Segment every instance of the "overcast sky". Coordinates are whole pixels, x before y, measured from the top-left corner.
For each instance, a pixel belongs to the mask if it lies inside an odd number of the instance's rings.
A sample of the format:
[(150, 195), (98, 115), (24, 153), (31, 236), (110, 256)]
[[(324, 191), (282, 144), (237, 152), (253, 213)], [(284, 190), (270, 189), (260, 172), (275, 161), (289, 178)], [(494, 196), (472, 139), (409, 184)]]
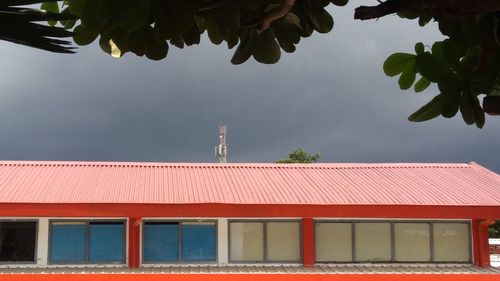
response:
[(328, 34), (316, 34), (299, 42), (296, 53), (283, 55), (277, 65), (262, 65), (251, 60), (239, 67), (229, 63), (234, 50), (228, 50), (224, 45), (214, 46), (205, 38), (200, 45), (181, 50), (171, 47), (167, 59), (158, 62), (128, 54), (120, 59), (111, 58), (95, 44), (79, 49), (76, 55), (53, 54), (0, 41), (2, 51), (0, 89), (0, 159), (47, 160), (145, 161), (176, 162), (216, 162), (214, 147), (218, 142), (217, 128), (219, 124), (228, 124), (228, 162), (273, 162), (300, 146), (311, 152), (321, 152), (323, 162), (465, 162), (474, 161), (500, 173), (500, 117), (487, 116), (485, 128), (481, 129), (466, 125), (458, 114), (454, 119), (439, 118), (425, 123), (410, 123), (406, 118), (434, 96), (436, 90), (432, 88), (420, 94), (398, 90), (397, 79), (384, 76), (382, 65), (386, 57), (395, 52), (413, 52), (414, 43), (421, 41), (428, 45), (442, 38), (434, 23), (422, 29), (417, 23), (391, 16), (375, 21), (362, 22), (352, 20), (354, 5), (334, 9), (335, 28)]

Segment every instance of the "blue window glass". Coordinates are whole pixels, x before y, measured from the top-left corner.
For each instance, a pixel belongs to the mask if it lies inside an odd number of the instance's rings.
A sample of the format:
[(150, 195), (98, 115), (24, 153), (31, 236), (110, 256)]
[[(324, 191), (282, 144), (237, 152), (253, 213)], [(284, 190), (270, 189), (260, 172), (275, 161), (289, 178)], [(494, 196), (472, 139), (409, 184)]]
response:
[(64, 222), (54, 223), (53, 222), (51, 230), (50, 251), (51, 262), (58, 263), (79, 263), (85, 261), (86, 251), (86, 224), (83, 222), (72, 222), (70, 223)]
[(89, 261), (98, 263), (107, 262), (124, 262), (124, 224), (121, 222), (112, 223), (96, 222), (91, 222), (89, 225), (90, 234), (89, 235)]
[(144, 262), (158, 262), (179, 261), (179, 227), (178, 223), (153, 222), (149, 222), (144, 224)]
[(216, 228), (214, 223), (182, 223), (182, 261), (215, 261), (216, 257)]

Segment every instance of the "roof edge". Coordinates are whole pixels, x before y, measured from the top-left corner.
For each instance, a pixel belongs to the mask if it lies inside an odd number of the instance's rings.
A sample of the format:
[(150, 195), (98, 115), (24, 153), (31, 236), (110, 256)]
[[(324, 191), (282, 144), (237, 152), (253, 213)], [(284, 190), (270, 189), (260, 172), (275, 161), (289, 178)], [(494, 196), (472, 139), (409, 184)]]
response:
[(482, 173), (496, 181), (500, 184), (500, 175), (499, 175), (493, 171), (486, 168), (487, 167), (482, 166), (475, 162), (470, 161), (469, 164), (472, 168)]
[(110, 161), (52, 161), (20, 160), (0, 160), (0, 166), (74, 166), (105, 167), (109, 166), (116, 167), (200, 167), (226, 167), (235, 168), (239, 167), (272, 168), (376, 168), (411, 168), (426, 167), (445, 168), (449, 167), (458, 168), (479, 167), (491, 173), (497, 174), (473, 162), (467, 163), (399, 163), (395, 162), (391, 163), (322, 163), (300, 164), (262, 163), (207, 163), (185, 162), (144, 162)]

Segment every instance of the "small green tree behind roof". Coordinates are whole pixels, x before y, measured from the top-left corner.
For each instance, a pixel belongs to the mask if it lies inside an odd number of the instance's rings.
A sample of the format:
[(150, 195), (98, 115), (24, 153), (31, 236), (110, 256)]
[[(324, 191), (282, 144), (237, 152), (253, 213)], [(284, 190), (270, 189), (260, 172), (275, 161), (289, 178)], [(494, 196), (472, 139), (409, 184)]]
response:
[(311, 154), (306, 151), (302, 148), (298, 148), (290, 153), (286, 159), (281, 159), (276, 162), (277, 163), (314, 163), (321, 159), (321, 155), (319, 153)]

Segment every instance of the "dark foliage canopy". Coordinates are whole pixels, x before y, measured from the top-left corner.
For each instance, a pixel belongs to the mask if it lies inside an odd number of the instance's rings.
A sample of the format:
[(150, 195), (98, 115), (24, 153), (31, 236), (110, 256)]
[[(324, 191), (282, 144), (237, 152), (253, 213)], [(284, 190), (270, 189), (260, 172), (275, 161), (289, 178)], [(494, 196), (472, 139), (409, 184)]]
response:
[(302, 148), (299, 148), (289, 153), (288, 158), (279, 160), (275, 163), (288, 164), (309, 163), (314, 163), (318, 162), (321, 158), (321, 156), (319, 153), (311, 154), (306, 151)]
[[(328, 33), (333, 29), (334, 19), (326, 9), (331, 4), (344, 7), (349, 0), (168, 0), (73, 0), (69, 1), (41, 0), (3, 0), (0, 4), (0, 39), (49, 51), (63, 53), (75, 52), (71, 43), (63, 38), (71, 38), (79, 47), (98, 41), (103, 51), (118, 58), (129, 52), (155, 60), (166, 59), (170, 46), (182, 48), (200, 43), (200, 36), (206, 32), (211, 42), (235, 50), (231, 60), (232, 64), (241, 64), (252, 57), (260, 63), (271, 64), (278, 62), (282, 51), (290, 53), (294, 52), (299, 42), (315, 33)], [(355, 11), (354, 19), (365, 20), (374, 19), (396, 13), (404, 20), (417, 20), (422, 27), (432, 20), (438, 22), (440, 31), (446, 36), (445, 40), (429, 45), (420, 42), (416, 43), (414, 52), (391, 54), (382, 66), (385, 74), (392, 77), (399, 76), (398, 83), (402, 90), (413, 88), (416, 93), (422, 92), (431, 84), (437, 85), (438, 91), (433, 99), (410, 116), (408, 120), (416, 122), (424, 121), (440, 116), (451, 118), (459, 112), (466, 123), (482, 127), (485, 121), (485, 113), (500, 114), (500, 0), (388, 0), (373, 6), (360, 6)], [(41, 9), (25, 8), (33, 4), (40, 4)], [(478, 99), (481, 95), (485, 96), (483, 106)], [(40, 22), (47, 21), (48, 25)]]

